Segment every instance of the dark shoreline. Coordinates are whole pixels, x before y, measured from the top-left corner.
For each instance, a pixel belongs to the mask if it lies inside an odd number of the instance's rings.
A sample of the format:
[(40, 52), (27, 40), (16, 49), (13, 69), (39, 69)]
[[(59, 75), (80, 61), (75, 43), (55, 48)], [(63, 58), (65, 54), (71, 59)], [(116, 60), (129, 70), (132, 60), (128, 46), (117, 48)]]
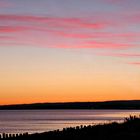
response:
[(125, 109), (126, 110), (140, 110), (140, 100), (118, 100), (120, 101), (115, 100), (117, 101), (112, 101), (96, 102), (68, 102), (60, 103), (62, 102), (54, 103), (42, 103), (26, 104), (9, 105), (2, 105), (0, 106), (0, 110), (37, 110), (52, 109), (50, 110), (55, 109), (106, 109), (110, 110), (112, 109), (121, 110)]
[(42, 133), (28, 134), (29, 133), (13, 135), (3, 134), (4, 138), (0, 138), (3, 140), (43, 140), (84, 140), (82, 139), (91, 140), (93, 139), (98, 140), (118, 140), (118, 139), (122, 140), (127, 139), (127, 140), (132, 139), (140, 139), (140, 117), (130, 116), (130, 118), (125, 118), (124, 122), (123, 123), (111, 122), (113, 123), (103, 124), (94, 125), (84, 126), (79, 126), (75, 127), (65, 128), (61, 131), (60, 130), (56, 130)]

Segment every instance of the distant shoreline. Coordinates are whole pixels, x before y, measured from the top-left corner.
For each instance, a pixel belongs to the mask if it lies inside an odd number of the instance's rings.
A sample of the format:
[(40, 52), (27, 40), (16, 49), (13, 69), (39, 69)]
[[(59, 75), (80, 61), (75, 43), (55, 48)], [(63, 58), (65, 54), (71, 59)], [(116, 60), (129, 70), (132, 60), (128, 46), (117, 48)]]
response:
[(115, 100), (117, 101), (112, 101), (96, 102), (66, 102), (60, 103), (62, 102), (54, 103), (41, 103), (25, 104), (9, 105), (2, 105), (0, 106), (0, 110), (48, 110), (59, 109), (57, 110), (64, 109), (94, 109), (94, 110), (99, 109), (105, 109), (112, 110), (110, 109), (117, 110), (124, 110), (122, 109), (129, 110), (139, 110), (140, 108), (140, 100)]

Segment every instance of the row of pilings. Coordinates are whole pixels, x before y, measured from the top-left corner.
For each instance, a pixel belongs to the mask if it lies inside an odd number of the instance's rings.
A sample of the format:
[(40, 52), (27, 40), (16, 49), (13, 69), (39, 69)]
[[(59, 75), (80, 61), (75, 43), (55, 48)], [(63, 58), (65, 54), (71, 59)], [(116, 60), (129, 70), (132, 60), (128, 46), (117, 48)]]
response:
[[(23, 133), (11, 134), (5, 133), (1, 133), (0, 136), (0, 140), (18, 140), (19, 138), (22, 139), (26, 139), (31, 138), (35, 136), (35, 137), (39, 135), (38, 133), (34, 134)], [(73, 127), (63, 128), (62, 130), (56, 129), (58, 130), (53, 130), (45, 133), (45, 135), (50, 136), (48, 135), (53, 135), (51, 136), (58, 134), (62, 134), (66, 132), (70, 132), (72, 129), (72, 131), (75, 130), (79, 130), (83, 128), (86, 128), (88, 126), (84, 126), (82, 125), (80, 126)], [(90, 124), (88, 127), (91, 127)], [(43, 133), (42, 136), (44, 135)]]
[(24, 133), (14, 134), (3, 133), (1, 133), (3, 134), (0, 134), (0, 140), (7, 139), (15, 139), (19, 137), (26, 137), (30, 134), (26, 133)]

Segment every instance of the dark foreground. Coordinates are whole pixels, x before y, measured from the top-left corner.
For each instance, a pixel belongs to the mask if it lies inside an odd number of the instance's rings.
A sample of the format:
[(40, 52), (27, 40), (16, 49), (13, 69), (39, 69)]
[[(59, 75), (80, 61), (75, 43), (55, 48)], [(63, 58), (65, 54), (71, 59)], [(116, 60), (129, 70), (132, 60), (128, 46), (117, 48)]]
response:
[(61, 131), (57, 130), (38, 134), (27, 134), (15, 135), (17, 136), (3, 134), (4, 138), (0, 138), (2, 139), (9, 140), (84, 140), (120, 140), (130, 140), (128, 139), (135, 140), (140, 140), (140, 118), (134, 116), (134, 117), (131, 116), (130, 118), (126, 118), (123, 123), (120, 124), (115, 122), (114, 123), (98, 125), (94, 126), (83, 126), (72, 128), (66, 128)]

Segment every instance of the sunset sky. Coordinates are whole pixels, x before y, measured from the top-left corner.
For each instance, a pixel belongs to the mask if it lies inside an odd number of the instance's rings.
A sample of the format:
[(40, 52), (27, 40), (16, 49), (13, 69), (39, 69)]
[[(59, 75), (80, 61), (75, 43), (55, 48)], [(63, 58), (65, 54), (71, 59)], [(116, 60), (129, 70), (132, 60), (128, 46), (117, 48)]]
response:
[(0, 0), (0, 104), (17, 104), (24, 103), (47, 102), (62, 102), (85, 101), (99, 101), (110, 100), (133, 99), (140, 99), (140, 0)]

